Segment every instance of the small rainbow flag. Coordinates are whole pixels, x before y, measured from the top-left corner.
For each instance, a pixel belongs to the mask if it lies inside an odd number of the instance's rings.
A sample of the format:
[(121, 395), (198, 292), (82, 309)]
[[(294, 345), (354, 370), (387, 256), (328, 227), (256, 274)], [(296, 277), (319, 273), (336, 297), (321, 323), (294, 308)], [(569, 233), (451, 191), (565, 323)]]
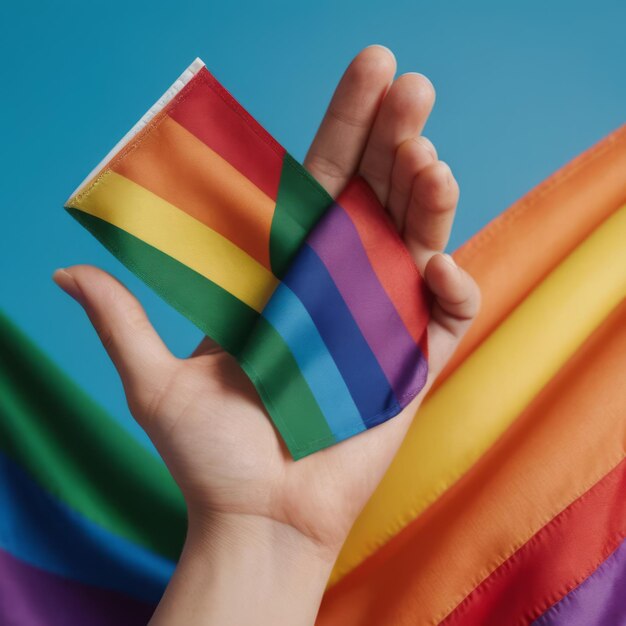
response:
[(197, 59), (108, 155), (69, 199), (65, 208), (129, 268), (161, 296), (237, 359), (254, 384), (294, 459), (298, 459), (396, 416), (423, 387), (427, 377), (427, 333), (429, 298), (423, 281), (387, 214), (365, 181), (356, 176), (335, 201), (232, 97)]

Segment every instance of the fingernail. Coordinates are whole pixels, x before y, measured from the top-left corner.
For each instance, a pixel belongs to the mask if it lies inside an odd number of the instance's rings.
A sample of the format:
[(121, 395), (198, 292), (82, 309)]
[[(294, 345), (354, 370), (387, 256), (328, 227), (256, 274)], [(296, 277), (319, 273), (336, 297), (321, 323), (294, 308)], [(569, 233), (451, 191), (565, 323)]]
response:
[(455, 261), (453, 257), (450, 254), (446, 253), (442, 253), (441, 256), (445, 259), (447, 263), (456, 268), (458, 268), (458, 266)]
[(433, 143), (427, 138), (423, 136), (419, 136), (414, 140), (416, 141), (425, 147), (425, 148), (431, 155), (435, 159), (437, 159), (437, 153)]
[(393, 56), (394, 56), (392, 51), (387, 46), (380, 44), (372, 44), (366, 47), (370, 48), (375, 47), (380, 48), (386, 51)]
[(434, 85), (432, 81), (427, 76), (422, 73), (413, 71), (409, 71), (402, 74), (401, 76), (414, 76), (418, 77), (424, 81), (424, 82), (432, 92), (434, 98), (435, 90)]
[(439, 160), (438, 167), (445, 171), (445, 182), (448, 187), (454, 183), (454, 178), (451, 167), (443, 160)]
[(82, 305), (84, 304), (84, 298), (81, 290), (73, 276), (63, 268), (59, 268), (54, 272), (52, 277), (54, 282), (65, 292), (71, 297)]

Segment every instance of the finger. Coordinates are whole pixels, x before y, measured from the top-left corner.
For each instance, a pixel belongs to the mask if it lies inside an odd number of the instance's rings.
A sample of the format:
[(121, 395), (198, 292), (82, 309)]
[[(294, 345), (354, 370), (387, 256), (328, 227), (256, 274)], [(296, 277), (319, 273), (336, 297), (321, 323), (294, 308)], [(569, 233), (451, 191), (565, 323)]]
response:
[(434, 252), (439, 252), (444, 250), (449, 239), (459, 195), (459, 187), (449, 167), (440, 160), (426, 167), (415, 177), (406, 214), (403, 234), (405, 242), (421, 271)]
[(453, 258), (446, 254), (434, 254), (425, 266), (424, 277), (427, 285), (434, 296), (434, 301), (431, 313), (431, 319), (428, 330), (430, 345), (434, 347), (430, 352), (434, 358), (441, 361), (432, 363), (433, 369), (438, 372), (438, 367), (442, 367), (454, 350), (460, 340), (468, 329), (480, 309), (480, 291), (472, 277), (464, 270), (457, 266)]
[(122, 379), (129, 401), (145, 406), (149, 405), (168, 369), (176, 361), (153, 328), (140, 304), (130, 292), (110, 275), (94, 267), (80, 265), (56, 271), (53, 276), (54, 281), (83, 307)]
[(361, 174), (375, 191), (383, 205), (387, 205), (392, 169), (397, 148), (405, 141), (420, 134), (426, 122), (434, 103), (435, 94), (433, 86), (427, 78), (421, 74), (409, 73), (399, 77), (389, 89), (381, 105), (373, 125), (359, 168)]
[(437, 160), (437, 153), (432, 143), (426, 137), (418, 136), (410, 139), (401, 144), (397, 150), (392, 170), (391, 185), (387, 207), (399, 232), (403, 232), (405, 216), (415, 177), (424, 169)]
[(391, 83), (396, 69), (396, 63), (393, 54), (386, 48), (377, 45), (366, 48), (356, 56), (347, 69), (337, 87), (316, 136), (304, 161), (304, 165), (332, 196), (336, 196), (355, 172), (362, 155), (372, 125), (381, 102)]

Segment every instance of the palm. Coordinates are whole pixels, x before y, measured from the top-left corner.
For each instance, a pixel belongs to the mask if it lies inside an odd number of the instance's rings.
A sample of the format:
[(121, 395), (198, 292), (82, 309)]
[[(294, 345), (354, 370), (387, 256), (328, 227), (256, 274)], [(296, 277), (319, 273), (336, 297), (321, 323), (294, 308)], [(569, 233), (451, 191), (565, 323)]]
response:
[[(362, 51), (344, 75), (304, 164), (334, 196), (357, 171), (363, 175), (388, 209), (436, 299), (429, 328), (430, 372), (427, 388), (399, 416), (374, 429), (294, 463), (274, 429), (250, 381), (233, 358), (205, 338), (191, 358), (179, 361), (166, 351), (129, 293), (116, 297), (117, 307), (127, 305), (125, 318), (138, 320), (131, 341), (143, 333), (143, 343), (131, 357), (123, 353), (131, 348), (116, 346), (103, 320), (87, 308), (120, 371), (134, 416), (147, 430), (181, 488), (189, 505), (218, 513), (240, 513), (267, 517), (290, 525), (306, 535), (335, 548), (340, 543), (394, 455), (428, 386), (451, 354), (476, 310), (478, 295), (470, 278), (440, 257), (430, 258), (446, 246), (459, 191), (447, 167), (438, 161), (431, 143), (419, 138), (435, 97), (429, 84), (421, 75), (403, 75), (390, 86), (395, 69), (393, 58), (387, 50), (375, 46)], [(74, 267), (71, 274), (89, 300), (89, 291), (96, 303), (107, 297), (93, 285), (112, 279), (92, 268)]]
[[(153, 436), (167, 463), (186, 496), (201, 508), (223, 513), (242, 513), (265, 516), (290, 525), (326, 544), (339, 542), (392, 456), (409, 422), (415, 403), (399, 417), (381, 427), (294, 463), (271, 423), (251, 383), (233, 358), (221, 350), (202, 354), (202, 348), (194, 357), (179, 364), (174, 380), (152, 415), (136, 415), (141, 422), (154, 421), (162, 426)], [(178, 406), (179, 397), (186, 397), (185, 406)]]

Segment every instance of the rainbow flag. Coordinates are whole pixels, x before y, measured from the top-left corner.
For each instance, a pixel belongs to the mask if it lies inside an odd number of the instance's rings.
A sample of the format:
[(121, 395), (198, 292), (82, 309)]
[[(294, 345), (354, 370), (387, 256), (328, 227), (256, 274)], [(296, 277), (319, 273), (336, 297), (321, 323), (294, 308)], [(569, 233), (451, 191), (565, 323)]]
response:
[(428, 374), (426, 327), (429, 315), (429, 298), (422, 279), (383, 207), (362, 177), (353, 179), (336, 201), (242, 108), (197, 59), (110, 153), (69, 199), (65, 208), (127, 266), (162, 297), (236, 357), (254, 385), (295, 460), (383, 422), (399, 413), (424, 386)]
[[(480, 283), (484, 305), (474, 325), (427, 397), (389, 471), (354, 526), (340, 556), (321, 607), (317, 626), (401, 626), (405, 624), (442, 624), (446, 626), (611, 626), (625, 623), (626, 541), (626, 386), (623, 381), (626, 340), (626, 130), (624, 126), (547, 180), (474, 236), (453, 256)], [(15, 626), (65, 626), (72, 624), (140, 626), (146, 624), (172, 573), (185, 536), (184, 500), (165, 467), (95, 404), (0, 313), (0, 623)]]
[(624, 126), (563, 168), (499, 216), (453, 254), (455, 258), (480, 284), (483, 303), (478, 318), (427, 396), (389, 470), (355, 524), (337, 562), (318, 619), (318, 626), (365, 626), (438, 623), (444, 626), (499, 626), (513, 624), (543, 626), (609, 626), (626, 623), (626, 601), (623, 591), (626, 578), (626, 360), (626, 130)]
[(66, 626), (70, 625), (117, 626), (146, 625), (171, 575), (182, 547), (186, 526), (186, 512), (182, 495), (161, 460), (137, 442), (50, 361), (0, 311), (0, 624), (15, 626)]

